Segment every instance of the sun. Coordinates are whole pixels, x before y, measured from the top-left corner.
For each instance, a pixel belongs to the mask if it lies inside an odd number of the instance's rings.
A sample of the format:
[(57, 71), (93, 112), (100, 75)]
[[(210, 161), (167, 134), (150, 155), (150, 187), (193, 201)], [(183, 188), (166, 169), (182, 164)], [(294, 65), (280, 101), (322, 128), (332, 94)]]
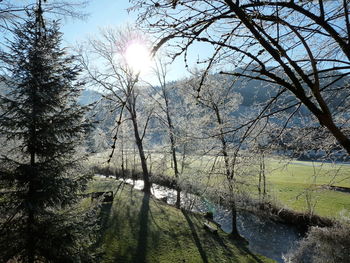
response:
[(151, 58), (150, 53), (147, 47), (141, 43), (134, 42), (129, 45), (126, 49), (125, 56), (126, 62), (131, 69), (137, 73), (144, 73), (149, 70), (149, 69), (151, 65)]

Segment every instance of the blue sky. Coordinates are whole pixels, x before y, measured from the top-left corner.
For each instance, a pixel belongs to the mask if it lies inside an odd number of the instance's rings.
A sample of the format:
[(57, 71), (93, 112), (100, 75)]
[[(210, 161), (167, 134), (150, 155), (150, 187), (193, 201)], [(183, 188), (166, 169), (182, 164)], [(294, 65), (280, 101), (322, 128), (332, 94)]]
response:
[[(64, 34), (63, 39), (64, 46), (73, 46), (87, 38), (89, 36), (93, 36), (99, 33), (99, 29), (108, 26), (112, 27), (114, 26), (119, 27), (125, 24), (135, 22), (137, 16), (136, 12), (128, 13), (127, 10), (130, 6), (129, 0), (90, 0), (88, 6), (83, 10), (90, 14), (85, 20), (71, 19), (64, 20), (61, 30)], [(188, 74), (184, 66), (183, 59), (178, 58), (169, 69), (168, 80), (173, 80), (180, 79)], [(148, 76), (146, 80), (155, 84), (155, 78)], [(193, 54), (194, 59), (197, 55)]]
[(75, 42), (83, 40), (89, 35), (93, 35), (97, 33), (99, 28), (107, 26), (118, 26), (135, 21), (136, 17), (135, 13), (128, 14), (127, 9), (131, 4), (126, 0), (90, 0), (88, 6), (83, 10), (90, 15), (85, 20), (71, 19), (67, 19), (67, 21), (64, 21), (63, 26), (61, 29), (64, 34), (65, 45), (70, 45), (75, 43)]

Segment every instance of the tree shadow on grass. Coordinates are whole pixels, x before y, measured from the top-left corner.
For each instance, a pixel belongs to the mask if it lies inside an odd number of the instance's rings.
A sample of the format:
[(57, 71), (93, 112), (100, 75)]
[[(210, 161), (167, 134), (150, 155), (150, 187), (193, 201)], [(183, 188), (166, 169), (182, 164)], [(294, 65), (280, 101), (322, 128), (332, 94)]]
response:
[(117, 195), (117, 194), (119, 191), (122, 192), (124, 188), (125, 184), (122, 180), (114, 191), (114, 197), (113, 195), (114, 199)]
[[(98, 223), (101, 230), (104, 232), (108, 229), (108, 224), (110, 215), (112, 211), (112, 207), (118, 205), (117, 197), (117, 195), (120, 190), (122, 191), (124, 187), (124, 186), (121, 182), (116, 189), (113, 189), (114, 193), (113, 196), (113, 200), (114, 201), (105, 203), (100, 201), (100, 210)], [(116, 203), (117, 201), (117, 204), (114, 203)]]
[(203, 261), (203, 263), (208, 263), (208, 259), (206, 254), (201, 244), (200, 240), (193, 223), (191, 219), (186, 211), (182, 209), (183, 210), (181, 210), (191, 230), (191, 232), (197, 247), (201, 257)]
[[(110, 218), (114, 210), (118, 210), (117, 208), (120, 204), (118, 201), (118, 196), (123, 190), (124, 186), (123, 182), (116, 187), (117, 188), (112, 189), (114, 193), (113, 196), (113, 201), (105, 203), (100, 201), (99, 205), (100, 209), (98, 215), (97, 223), (98, 233), (95, 242), (93, 246), (97, 252), (99, 260), (102, 260), (103, 256), (102, 247), (105, 243), (106, 235), (110, 230), (112, 225), (114, 226), (113, 229), (117, 230), (119, 227), (115, 227), (118, 223), (115, 217)], [(102, 190), (111, 190), (110, 188), (106, 188)]]
[(249, 250), (246, 244), (242, 245), (238, 243), (240, 241), (235, 241), (236, 245), (237, 248), (244, 253), (251, 256), (255, 261), (255, 262), (260, 263), (264, 263), (264, 261), (263, 261), (254, 254)]
[(108, 224), (109, 218), (111, 211), (112, 205), (111, 203), (107, 203), (105, 204), (101, 204), (97, 222), (97, 228), (99, 232), (99, 234), (97, 235), (93, 245), (92, 244), (92, 248), (96, 253), (98, 258), (102, 260), (103, 254), (103, 253), (101, 249), (100, 249), (102, 245), (104, 242), (104, 235), (106, 232), (108, 228)]
[(138, 241), (136, 251), (134, 255), (133, 262), (137, 263), (141, 263), (146, 262), (147, 248), (147, 244), (149, 213), (149, 203), (150, 195), (146, 193), (144, 193), (144, 194), (140, 211), (139, 216), (139, 226), (140, 228), (138, 236)]
[(242, 254), (252, 256), (250, 257), (255, 260), (253, 261), (259, 263), (264, 263), (264, 261), (263, 261), (248, 249), (248, 246), (249, 242), (243, 237), (234, 238), (230, 237), (228, 238), (229, 241), (226, 240), (228, 239), (223, 239), (220, 235), (214, 235), (214, 237), (215, 241), (219, 243), (221, 247), (225, 248), (225, 249), (230, 257), (231, 258), (236, 258), (235, 256), (225, 242), (232, 242), (235, 246)]

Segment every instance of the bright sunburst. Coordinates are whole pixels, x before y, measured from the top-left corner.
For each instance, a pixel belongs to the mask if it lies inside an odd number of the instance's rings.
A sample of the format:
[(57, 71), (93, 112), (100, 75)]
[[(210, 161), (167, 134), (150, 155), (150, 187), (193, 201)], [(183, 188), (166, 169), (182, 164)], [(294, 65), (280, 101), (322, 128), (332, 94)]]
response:
[(125, 54), (125, 58), (127, 63), (131, 68), (134, 71), (138, 73), (145, 73), (150, 68), (151, 64), (151, 58), (150, 53), (146, 46), (140, 43), (131, 43), (127, 48)]

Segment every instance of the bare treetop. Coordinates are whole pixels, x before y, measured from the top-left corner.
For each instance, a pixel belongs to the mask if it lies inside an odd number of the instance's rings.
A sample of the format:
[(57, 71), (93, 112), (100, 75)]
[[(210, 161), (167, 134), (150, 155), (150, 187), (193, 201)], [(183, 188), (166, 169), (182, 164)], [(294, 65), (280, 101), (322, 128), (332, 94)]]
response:
[(89, 0), (78, 0), (70, 1), (62, 0), (24, 1), (2, 0), (0, 3), (0, 30), (7, 30), (11, 28), (13, 24), (24, 19), (26, 16), (26, 12), (37, 8), (38, 4), (42, 7), (44, 11), (53, 15), (58, 18), (63, 18), (70, 17), (82, 19), (88, 15), (86, 13), (82, 12), (82, 8), (85, 7)]
[[(350, 140), (344, 133), (343, 127), (348, 125), (348, 119), (339, 117), (348, 113), (348, 100), (335, 100), (340, 97), (347, 99), (349, 95), (350, 43), (349, 1), (326, 1), (322, 0), (314, 1), (240, 1), (224, 0), (210, 1), (204, 0), (196, 1), (192, 0), (184, 1), (141, 1), (133, 0), (134, 8), (140, 11), (139, 21), (152, 33), (158, 36), (158, 42), (154, 48), (155, 51), (166, 44), (170, 47), (174, 57), (183, 54), (186, 62), (189, 47), (197, 42), (209, 44), (213, 47), (213, 52), (207, 55), (202, 62), (206, 65), (207, 71), (215, 66), (222, 74), (241, 76), (265, 81), (281, 87), (280, 94), (288, 92), (293, 94), (297, 98), (296, 107), (302, 103), (316, 118), (321, 126), (326, 127), (348, 153), (350, 153)], [(274, 96), (271, 100), (271, 105), (278, 98)], [(206, 71), (203, 75), (203, 81), (207, 75)]]
[[(211, 43), (216, 47), (215, 58), (223, 55), (238, 66), (243, 62), (248, 63), (248, 58), (258, 64), (262, 62), (276, 66), (275, 62), (290, 64), (292, 60), (298, 63), (300, 67), (310, 67), (312, 59), (323, 64), (318, 67), (325, 67), (328, 62), (341, 64), (348, 69), (350, 54), (347, 45), (350, 29), (348, 20), (347, 9), (340, 5), (340, 1), (301, 1), (297, 3), (293, 1), (240, 1), (211, 1), (141, 1), (134, 1), (135, 7), (141, 8), (141, 14), (138, 21), (146, 26), (149, 31), (158, 34), (160, 40), (154, 49), (157, 49), (167, 41), (174, 49), (174, 55), (178, 55), (184, 52), (194, 41)], [(319, 51), (309, 53), (309, 49)], [(264, 52), (260, 49), (269, 49)], [(292, 69), (296, 66), (289, 65)], [(324, 50), (319, 48), (328, 47)]]

